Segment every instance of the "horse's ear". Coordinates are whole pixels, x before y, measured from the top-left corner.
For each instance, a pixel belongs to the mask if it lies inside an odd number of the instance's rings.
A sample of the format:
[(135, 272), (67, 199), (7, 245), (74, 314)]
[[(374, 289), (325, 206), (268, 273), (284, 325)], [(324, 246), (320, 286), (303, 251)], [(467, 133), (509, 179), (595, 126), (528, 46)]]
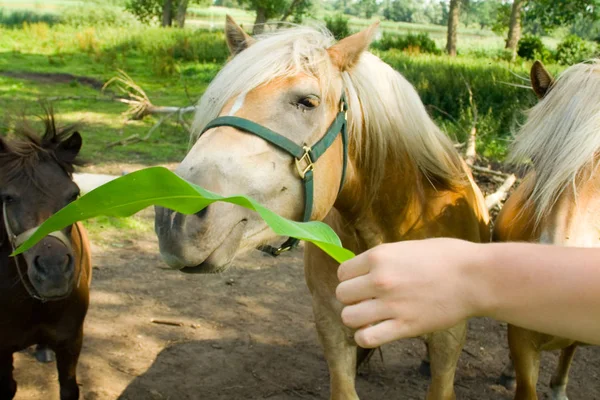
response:
[(256, 41), (244, 31), (233, 19), (230, 15), (226, 15), (225, 32), (227, 44), (229, 49), (232, 56), (236, 55), (247, 48)]
[(533, 65), (530, 72), (531, 85), (538, 98), (541, 99), (548, 93), (554, 83), (554, 79), (552, 75), (548, 72), (542, 62), (538, 60), (536, 60)]
[(82, 137), (78, 132), (74, 132), (70, 137), (60, 143), (56, 149), (55, 152), (58, 159), (64, 162), (73, 163), (78, 155), (82, 146)]
[(347, 37), (341, 40), (327, 50), (332, 62), (342, 71), (350, 70), (358, 61), (363, 51), (367, 49), (374, 37), (376, 31), (380, 22), (376, 22), (366, 29), (362, 31)]

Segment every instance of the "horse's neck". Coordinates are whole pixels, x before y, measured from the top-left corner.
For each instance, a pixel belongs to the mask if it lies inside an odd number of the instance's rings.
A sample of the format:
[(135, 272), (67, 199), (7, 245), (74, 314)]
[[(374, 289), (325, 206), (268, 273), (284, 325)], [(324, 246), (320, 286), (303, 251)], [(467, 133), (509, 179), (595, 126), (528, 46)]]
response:
[[(393, 162), (394, 166), (387, 166), (383, 180), (377, 188), (370, 186), (366, 179), (361, 179), (360, 171), (352, 169), (348, 183), (340, 195), (335, 205), (341, 216), (345, 220), (344, 229), (353, 231), (359, 252), (383, 243), (440, 236), (450, 236), (473, 240), (485, 240), (482, 236), (483, 225), (487, 224), (486, 218), (473, 188), (468, 185), (457, 191), (442, 190), (434, 187), (417, 169)], [(369, 193), (376, 193), (372, 202), (369, 201)]]
[(539, 229), (539, 241), (543, 243), (551, 243), (565, 246), (586, 247), (600, 247), (600, 177), (596, 177), (579, 185), (576, 190), (570, 184), (561, 195), (552, 209), (544, 219)]

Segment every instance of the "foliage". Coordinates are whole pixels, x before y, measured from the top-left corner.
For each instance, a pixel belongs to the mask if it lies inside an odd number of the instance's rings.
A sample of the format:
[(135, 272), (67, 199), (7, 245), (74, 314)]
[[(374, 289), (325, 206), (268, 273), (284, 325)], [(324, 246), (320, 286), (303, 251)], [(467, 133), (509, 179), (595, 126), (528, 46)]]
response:
[(597, 46), (575, 35), (569, 35), (557, 46), (556, 56), (557, 62), (564, 65), (572, 65), (586, 60), (594, 56)]
[[(159, 20), (162, 14), (165, 0), (128, 0), (125, 6), (126, 10), (132, 14), (141, 22), (146, 24), (156, 20)], [(202, 7), (207, 7), (212, 4), (212, 0), (195, 0), (194, 2)], [(180, 0), (175, 0), (172, 2), (173, 16), (175, 15), (175, 11), (179, 4)]]
[(494, 13), (495, 17), (493, 22), (491, 26), (491, 30), (498, 35), (504, 36), (508, 30), (508, 27), (510, 23), (511, 9), (511, 4), (507, 3), (500, 3), (495, 9)]
[(58, 15), (50, 13), (40, 13), (28, 10), (17, 10), (9, 11), (0, 7), (0, 26), (16, 28), (22, 27), (25, 23), (29, 24), (36, 23), (44, 23), (50, 26), (58, 23), (62, 20)]
[(517, 52), (518, 56), (526, 59), (531, 60), (537, 59), (545, 62), (549, 59), (551, 55), (544, 45), (540, 37), (533, 35), (526, 35), (519, 40)]
[(160, 17), (162, 13), (162, 0), (131, 0), (127, 2), (125, 7), (127, 11), (134, 15), (140, 22), (147, 24)]
[(468, 26), (472, 24), (477, 24), (482, 29), (490, 28), (497, 22), (496, 18), (498, 9), (504, 4), (501, 0), (471, 0), (465, 2), (462, 14), (464, 23)]
[(532, 91), (513, 86), (512, 83), (521, 83), (512, 73), (527, 78), (530, 70), (525, 66), (513, 66), (509, 69), (510, 64), (502, 62), (490, 63), (489, 59), (475, 59), (462, 56), (450, 59), (443, 56), (422, 55), (417, 57), (397, 51), (391, 50), (380, 54), (383, 60), (399, 71), (415, 86), (427, 108), (438, 124), (444, 128), (453, 139), (464, 142), (470, 129), (472, 122), (467, 82), (473, 92), (473, 98), (478, 110), (478, 153), (501, 160), (505, 155), (508, 143), (512, 140), (511, 133), (524, 110), (535, 104), (536, 99)]
[(348, 23), (349, 19), (341, 14), (337, 14), (332, 17), (325, 17), (326, 27), (333, 35), (337, 41), (346, 37), (350, 35), (350, 31)]
[(257, 212), (260, 216), (278, 235), (294, 237), (312, 242), (340, 263), (355, 257), (351, 251), (342, 247), (340, 239), (328, 225), (319, 221), (303, 222), (291, 221), (276, 214), (249, 197), (241, 195), (224, 197), (187, 182), (164, 167), (150, 167), (118, 178), (99, 187), (66, 206), (44, 222), (29, 239), (14, 252), (18, 254), (25, 251), (48, 234), (66, 227), (74, 223), (101, 215), (123, 217), (129, 216), (151, 205), (159, 205), (186, 214), (196, 213), (216, 201), (222, 201), (241, 206)]
[(413, 54), (417, 53), (441, 54), (441, 51), (427, 33), (401, 35), (384, 33), (379, 41), (374, 42), (372, 46), (380, 50), (388, 50), (392, 49), (403, 50)]
[(364, 15), (365, 18), (370, 19), (378, 10), (379, 9), (379, 5), (376, 0), (358, 0), (356, 4), (358, 11), (358, 15)]
[(537, 29), (537, 31), (550, 31), (561, 26), (569, 26), (578, 19), (597, 20), (600, 16), (600, 0), (531, 0), (526, 3), (524, 17), (524, 24), (532, 29)]
[(120, 8), (112, 6), (95, 5), (92, 7), (81, 5), (77, 5), (66, 8), (61, 14), (62, 21), (64, 24), (79, 28), (84, 27), (98, 27), (102, 26), (121, 27), (131, 26), (136, 24), (135, 17), (130, 12), (125, 12)]

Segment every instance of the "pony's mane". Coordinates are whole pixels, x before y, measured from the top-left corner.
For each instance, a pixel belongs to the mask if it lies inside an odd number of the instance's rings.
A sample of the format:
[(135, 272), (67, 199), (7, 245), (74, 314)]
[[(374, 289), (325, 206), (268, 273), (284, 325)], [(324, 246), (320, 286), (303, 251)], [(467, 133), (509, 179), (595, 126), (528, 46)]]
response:
[[(349, 134), (354, 157), (376, 189), (382, 181), (385, 170), (384, 166), (392, 157), (398, 169), (404, 169), (401, 159), (408, 159), (437, 187), (449, 188), (465, 184), (466, 176), (459, 156), (449, 139), (432, 121), (413, 86), (401, 75), (373, 54), (365, 52), (349, 73), (344, 72), (342, 76), (349, 106)], [(322, 96), (334, 96), (327, 89), (336, 72), (326, 50), (335, 43), (333, 37), (327, 30), (303, 26), (280, 30), (257, 37), (258, 41), (229, 61), (210, 84), (200, 101), (193, 125), (192, 141), (196, 140), (203, 127), (219, 115), (226, 102), (238, 95), (260, 86), (276, 78), (305, 73), (319, 80), (323, 91)], [(329, 101), (338, 101), (331, 97), (327, 97)]]
[(514, 142), (509, 160), (513, 162), (531, 162), (536, 175), (536, 181), (528, 201), (535, 210), (535, 221), (537, 225), (550, 211), (564, 190), (571, 184), (576, 194), (577, 185), (587, 182), (592, 176), (581, 176), (586, 167), (598, 161), (597, 156), (600, 147), (600, 60), (596, 59), (570, 67), (562, 73), (553, 85), (550, 91), (539, 103), (529, 110), (527, 120), (520, 129)]
[(52, 110), (47, 109), (41, 119), (44, 125), (44, 133), (40, 136), (26, 121), (22, 121), (14, 130), (14, 140), (4, 141), (9, 151), (0, 153), (0, 183), (25, 178), (32, 179), (35, 170), (41, 162), (52, 161), (57, 162), (65, 172), (70, 175), (74, 172), (74, 166), (84, 164), (80, 159), (70, 160), (63, 159), (56, 150), (61, 143), (72, 135), (77, 129), (76, 125), (60, 127), (56, 125)]

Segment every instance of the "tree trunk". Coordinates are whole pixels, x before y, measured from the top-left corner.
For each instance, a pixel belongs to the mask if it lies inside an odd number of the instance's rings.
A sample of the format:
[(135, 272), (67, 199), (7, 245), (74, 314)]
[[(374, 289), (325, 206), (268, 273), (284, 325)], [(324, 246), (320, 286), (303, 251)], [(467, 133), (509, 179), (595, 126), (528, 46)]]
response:
[(448, 21), (447, 40), (447, 44), (446, 49), (447, 53), (451, 56), (456, 56), (457, 30), (459, 22), (460, 8), (460, 4), (461, 0), (451, 0), (450, 5)]
[(258, 7), (256, 11), (256, 18), (254, 23), (253, 30), (252, 34), (255, 35), (260, 34), (264, 32), (264, 25), (267, 21), (266, 13), (266, 9), (261, 7)]
[(177, 7), (176, 17), (175, 17), (177, 25), (179, 28), (183, 28), (185, 23), (187, 9), (189, 0), (179, 0), (178, 9)]
[(162, 19), (161, 26), (165, 27), (169, 26), (172, 26), (173, 15), (172, 4), (173, 0), (164, 0), (163, 8), (162, 13)]
[(514, 0), (511, 13), (509, 29), (508, 36), (506, 43), (506, 49), (510, 49), (512, 54), (510, 58), (514, 61), (516, 58), (517, 49), (521, 34), (521, 13), (524, 0)]

